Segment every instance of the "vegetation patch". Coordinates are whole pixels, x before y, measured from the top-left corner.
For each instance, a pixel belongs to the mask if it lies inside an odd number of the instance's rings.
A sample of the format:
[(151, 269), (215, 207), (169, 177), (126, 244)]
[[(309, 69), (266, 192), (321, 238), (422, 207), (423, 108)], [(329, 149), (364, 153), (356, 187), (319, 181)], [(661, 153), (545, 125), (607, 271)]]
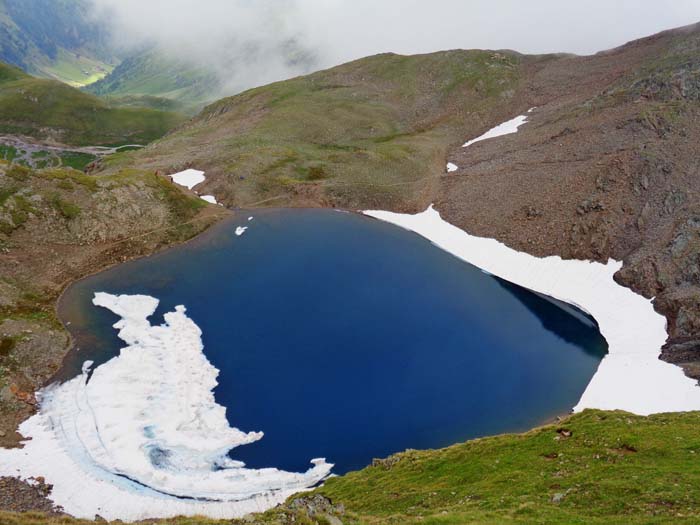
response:
[(16, 339), (12, 337), (8, 336), (3, 336), (0, 340), (0, 359), (9, 357), (12, 352), (16, 346)]
[(13, 146), (4, 144), (0, 144), (0, 157), (5, 160), (11, 162), (16, 158), (18, 153), (17, 149)]
[(32, 175), (51, 181), (57, 181), (64, 184), (78, 185), (82, 186), (91, 191), (96, 191), (98, 188), (98, 180), (96, 177), (71, 169), (50, 169), (46, 170), (36, 171)]
[(26, 167), (14, 164), (6, 171), (6, 175), (18, 181), (23, 181), (21, 182), (28, 181), (32, 174), (32, 170)]
[(60, 156), (61, 162), (63, 166), (72, 168), (80, 171), (84, 171), (88, 165), (95, 161), (97, 157), (88, 153), (66, 151), (61, 153)]
[(53, 194), (50, 200), (53, 207), (65, 218), (69, 220), (75, 219), (80, 215), (81, 211), (80, 207), (75, 204), (64, 199), (58, 194)]

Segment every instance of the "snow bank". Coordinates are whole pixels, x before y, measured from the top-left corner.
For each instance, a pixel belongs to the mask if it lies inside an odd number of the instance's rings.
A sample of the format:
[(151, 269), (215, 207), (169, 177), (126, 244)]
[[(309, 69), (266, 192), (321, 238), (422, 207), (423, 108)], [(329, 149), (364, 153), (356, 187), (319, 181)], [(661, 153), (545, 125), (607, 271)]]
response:
[[(521, 126), (528, 122), (528, 115), (521, 115), (499, 125), (491, 129), (482, 135), (465, 143), (462, 147), (466, 148), (478, 142), (489, 139), (510, 134), (517, 133)], [(528, 112), (528, 114), (532, 112), (535, 108), (531, 108)]]
[(206, 180), (206, 178), (203, 171), (192, 169), (187, 169), (187, 170), (170, 175), (170, 176), (174, 183), (186, 187), (191, 190), (196, 186)]
[(201, 199), (212, 204), (218, 204), (217, 199), (216, 200), (215, 196), (209, 195), (204, 195), (199, 197), (201, 198)]
[(406, 215), (380, 211), (365, 211), (366, 215), (397, 225), (417, 233), (431, 241), (437, 246), (489, 273), (521, 286), (577, 306), (595, 318), (609, 346), (609, 353), (603, 360), (575, 409), (579, 411), (588, 408), (612, 410), (619, 409), (642, 415), (665, 412), (700, 410), (700, 390), (695, 381), (685, 376), (680, 368), (659, 360), (660, 351), (667, 338), (665, 318), (655, 311), (650, 301), (615, 282), (612, 277), (622, 266), (621, 262), (610, 261), (605, 265), (596, 262), (564, 260), (558, 257), (538, 258), (509, 248), (496, 240), (476, 237), (442, 220), (438, 212), (431, 207), (426, 211), (416, 215)]
[(457, 171), (459, 168), (456, 164), (449, 162), (448, 164), (447, 162), (446, 169), (449, 174), (450, 173)]
[(95, 369), (88, 382), (88, 373), (92, 363), (85, 363), (82, 375), (60, 385), (52, 385), (39, 393), (40, 407), (39, 413), (21, 425), (20, 431), (27, 439), (22, 450), (0, 450), (0, 476), (14, 476), (28, 479), (43, 476), (54, 488), (50, 499), (76, 517), (91, 519), (98, 515), (108, 520), (122, 519), (128, 521), (183, 515), (204, 515), (216, 518), (232, 518), (267, 509), (283, 501), (292, 494), (314, 486), (329, 476), (332, 466), (321, 459), (311, 460), (313, 466), (305, 473), (291, 473), (272, 468), (250, 469), (228, 457), (228, 451), (262, 439), (262, 432), (245, 432), (229, 426), (225, 408), (217, 404), (212, 393), (217, 383), (218, 370), (204, 356), (200, 329), (187, 315), (183, 306), (165, 315), (165, 325), (152, 327), (148, 319), (156, 310), (159, 300), (146, 296), (115, 296), (101, 293), (95, 295), (94, 304), (109, 309), (122, 318), (115, 326), (126, 345), (117, 357)]

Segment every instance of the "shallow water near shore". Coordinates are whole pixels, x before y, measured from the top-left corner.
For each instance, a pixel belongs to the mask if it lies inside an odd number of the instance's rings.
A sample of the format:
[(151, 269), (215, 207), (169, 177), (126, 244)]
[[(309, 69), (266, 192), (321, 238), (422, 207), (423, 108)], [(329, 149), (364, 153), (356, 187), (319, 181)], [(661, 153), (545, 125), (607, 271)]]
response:
[[(495, 278), (443, 252), (415, 234), (360, 215), (324, 210), (255, 210), (218, 225), (190, 243), (149, 258), (127, 263), (72, 285), (60, 300), (59, 313), (76, 339), (77, 350), (70, 353), (59, 377), (66, 380), (79, 374), (84, 360), (94, 360), (96, 367), (117, 355), (123, 345), (112, 326), (118, 317), (91, 304), (95, 292), (151, 295), (161, 301), (152, 323), (161, 323), (163, 314), (181, 304), (187, 306), (187, 314), (202, 330), (206, 357), (220, 372), (216, 401), (227, 408), (230, 425), (245, 431), (264, 431), (263, 440), (234, 449), (231, 456), (253, 468), (274, 467), (295, 472), (306, 470), (311, 457), (327, 457), (338, 474), (366, 466), (372, 459), (410, 448), (436, 448), (484, 435), (527, 429), (557, 414), (566, 413), (576, 404), (606, 351), (606, 344), (593, 321), (582, 313)], [(247, 226), (245, 234), (236, 236), (236, 227)]]

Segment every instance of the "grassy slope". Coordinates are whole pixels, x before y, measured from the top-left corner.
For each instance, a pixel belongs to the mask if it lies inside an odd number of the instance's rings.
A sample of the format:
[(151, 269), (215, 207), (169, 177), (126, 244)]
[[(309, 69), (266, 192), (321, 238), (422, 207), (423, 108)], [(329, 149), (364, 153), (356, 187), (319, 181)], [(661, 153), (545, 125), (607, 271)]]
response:
[(78, 52), (64, 50), (60, 50), (55, 60), (43, 61), (35, 65), (34, 72), (39, 76), (57, 80), (77, 88), (84, 87), (94, 83), (100, 80), (106, 76), (114, 69), (113, 65), (104, 62), (94, 57)]
[(87, 91), (100, 96), (113, 98), (134, 96), (158, 98), (174, 101), (186, 108), (200, 108), (206, 103), (211, 101), (220, 88), (216, 76), (204, 68), (196, 68), (185, 62), (167, 58), (156, 51), (146, 51), (127, 58), (112, 71), (110, 75), (88, 87)]
[(325, 71), (252, 90), (210, 105), (190, 124), (147, 150), (127, 157), (113, 159), (108, 170), (131, 164), (156, 169), (173, 169), (191, 163), (208, 170), (218, 197), (227, 204), (243, 206), (273, 198), (273, 205), (304, 204), (304, 195), (315, 193), (317, 202), (348, 207), (413, 203), (419, 199), (430, 179), (444, 170), (444, 159), (447, 148), (463, 138), (465, 126), (477, 126), (490, 111), (508, 113), (514, 88), (518, 84), (520, 55), (482, 51), (452, 51), (420, 56), (381, 55), (364, 59)]
[(76, 87), (83, 86), (96, 81), (110, 72), (116, 59), (111, 50), (102, 27), (88, 16), (89, 4), (86, 0), (4, 0), (0, 5), (0, 60), (13, 64), (37, 76), (59, 80)]
[[(318, 494), (328, 497), (337, 508), (341, 503), (345, 510), (327, 512), (346, 524), (415, 524), (448, 525), (481, 524), (625, 524), (700, 523), (700, 439), (697, 432), (700, 419), (699, 413), (660, 415), (644, 418), (620, 412), (585, 411), (557, 425), (543, 427), (521, 435), (507, 435), (481, 439), (435, 451), (408, 451), (361, 471), (328, 481), (324, 487), (311, 494), (292, 498), (285, 507), (256, 517), (254, 523), (333, 524), (321, 511), (311, 518), (304, 504), (294, 503), (295, 498), (308, 501)], [(3, 524), (65, 523), (40, 517), (0, 515)], [(209, 520), (185, 519), (167, 522), (186, 524), (213, 523)]]
[(610, 413), (588, 411), (571, 418), (560, 426), (545, 427), (520, 436), (501, 436), (479, 440), (437, 451), (408, 452), (397, 456), (397, 463), (389, 469), (377, 466), (330, 481), (320, 492), (336, 502), (343, 502), (350, 511), (362, 517), (361, 522), (382, 523), (423, 523), (446, 524), (481, 523), (658, 523), (665, 519), (684, 517), (696, 524), (700, 518), (700, 440), (697, 433), (700, 414), (674, 414), (642, 418), (620, 412)]
[(0, 133), (22, 134), (42, 139), (51, 138), (70, 145), (84, 145), (138, 143), (146, 143), (161, 136), (182, 121), (182, 117), (174, 113), (143, 109), (123, 108), (113, 108), (94, 96), (86, 94), (59, 82), (31, 77), (10, 66), (0, 64)]

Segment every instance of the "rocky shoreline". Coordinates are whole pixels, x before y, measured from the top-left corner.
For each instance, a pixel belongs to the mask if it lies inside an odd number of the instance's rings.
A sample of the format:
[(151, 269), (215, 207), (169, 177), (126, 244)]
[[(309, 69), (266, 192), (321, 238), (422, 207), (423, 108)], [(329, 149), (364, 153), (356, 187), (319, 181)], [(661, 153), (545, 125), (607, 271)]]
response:
[[(131, 259), (145, 256), (189, 240), (212, 224), (230, 216), (229, 211), (217, 206), (208, 206), (199, 199), (172, 185), (166, 178), (146, 173), (134, 173), (127, 177), (97, 179), (71, 170), (34, 171), (24, 168), (0, 164), (0, 191), (7, 195), (0, 211), (0, 222), (7, 225), (0, 234), (0, 343), (0, 447), (17, 447), (22, 439), (15, 429), (36, 411), (35, 392), (50, 382), (72, 345), (70, 335), (58, 319), (56, 308), (59, 297), (70, 283)], [(45, 498), (48, 488), (39, 480), (35, 483), (23, 483), (13, 479), (0, 479), (1, 486), (8, 490), (0, 490), (0, 509), (23, 511), (49, 511), (53, 505)]]

